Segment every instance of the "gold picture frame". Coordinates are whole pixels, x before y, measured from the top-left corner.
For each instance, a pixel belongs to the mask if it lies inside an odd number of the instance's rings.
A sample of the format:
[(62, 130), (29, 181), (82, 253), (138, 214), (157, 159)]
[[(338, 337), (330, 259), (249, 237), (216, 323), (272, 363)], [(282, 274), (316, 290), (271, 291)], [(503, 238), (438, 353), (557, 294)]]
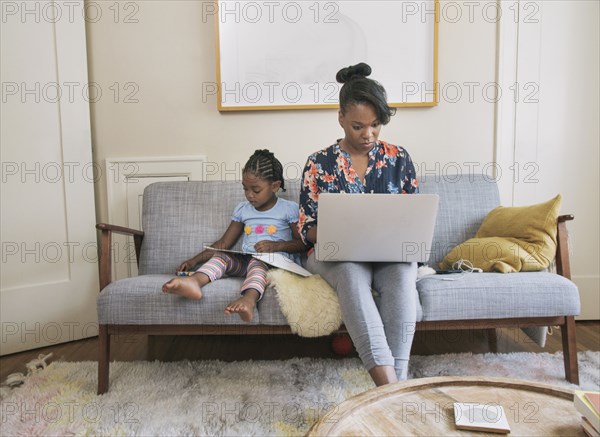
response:
[(264, 1), (218, 0), (214, 2), (216, 29), (217, 77), (216, 90), (218, 111), (272, 110), (338, 108), (337, 98), (340, 85), (335, 82), (335, 74), (341, 67), (366, 61), (373, 69), (372, 78), (382, 83), (387, 90), (390, 107), (428, 107), (438, 105), (438, 36), (439, 0), (405, 1), (360, 1), (352, 0), (330, 1)]

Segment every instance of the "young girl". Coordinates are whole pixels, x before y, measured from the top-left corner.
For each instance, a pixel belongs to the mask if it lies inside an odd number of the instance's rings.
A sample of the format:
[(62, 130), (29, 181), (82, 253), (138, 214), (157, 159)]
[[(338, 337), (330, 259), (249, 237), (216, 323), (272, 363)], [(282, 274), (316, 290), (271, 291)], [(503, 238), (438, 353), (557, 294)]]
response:
[[(221, 238), (211, 245), (216, 249), (228, 249), (232, 247), (243, 232), (244, 236), (242, 248), (244, 252), (283, 252), (287, 254), (303, 252), (306, 248), (300, 237), (297, 227), (299, 216), (299, 209), (296, 203), (277, 197), (276, 193), (280, 188), (284, 191), (283, 167), (270, 151), (265, 150), (256, 150), (244, 167), (242, 174), (242, 184), (247, 201), (238, 204), (232, 215), (230, 224)], [(222, 252), (206, 249), (190, 259), (185, 261), (178, 267), (177, 272), (183, 272), (199, 264), (205, 263), (190, 276), (173, 278), (162, 286), (162, 291), (179, 295), (191, 299), (202, 299), (202, 286), (225, 276), (245, 277), (241, 290), (242, 296), (228, 305), (225, 309), (226, 314), (238, 313), (242, 320), (248, 322), (252, 320), (256, 303), (261, 299), (267, 284), (266, 276), (268, 268), (265, 263), (249, 255)]]

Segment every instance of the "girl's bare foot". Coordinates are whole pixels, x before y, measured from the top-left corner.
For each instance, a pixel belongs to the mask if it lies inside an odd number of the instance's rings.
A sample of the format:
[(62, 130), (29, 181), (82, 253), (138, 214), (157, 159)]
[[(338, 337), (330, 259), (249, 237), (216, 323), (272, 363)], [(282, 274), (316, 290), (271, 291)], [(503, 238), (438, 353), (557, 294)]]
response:
[(240, 298), (230, 303), (225, 309), (225, 313), (229, 315), (234, 313), (238, 313), (240, 317), (243, 321), (248, 322), (252, 321), (257, 301), (259, 297), (259, 293), (254, 290), (247, 290)]
[(163, 285), (162, 290), (165, 293), (175, 294), (189, 299), (198, 300), (202, 298), (201, 286), (206, 284), (207, 282), (203, 281), (199, 273), (189, 277), (177, 277), (172, 279)]

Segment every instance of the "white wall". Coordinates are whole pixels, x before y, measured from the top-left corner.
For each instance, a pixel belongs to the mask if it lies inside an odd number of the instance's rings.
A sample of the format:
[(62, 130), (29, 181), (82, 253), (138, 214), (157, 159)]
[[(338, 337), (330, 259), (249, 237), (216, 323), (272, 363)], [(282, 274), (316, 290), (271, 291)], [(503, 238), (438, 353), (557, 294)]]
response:
[[(229, 171), (243, 165), (254, 149), (266, 147), (274, 151), (283, 163), (295, 167), (303, 166), (308, 154), (330, 144), (342, 135), (335, 110), (302, 110), (219, 113), (216, 108), (216, 96), (203, 96), (203, 87), (216, 81), (215, 27), (213, 16), (202, 17), (206, 2), (180, 1), (138, 2), (139, 10), (131, 16), (139, 23), (114, 22), (114, 11), (106, 9), (102, 20), (87, 25), (90, 62), (90, 80), (99, 84), (105, 92), (100, 100), (92, 105), (94, 159), (101, 163), (108, 157), (183, 155), (203, 154)], [(457, 23), (440, 21), (439, 72), (443, 93), (456, 102), (443, 101), (435, 108), (402, 108), (383, 131), (382, 138), (407, 148), (416, 162), (432, 170), (449, 162), (491, 162), (493, 158), (494, 104), (482, 97), (482, 86), (495, 80), (496, 23), (484, 20), (480, 10), (471, 23), (464, 7), (464, 17)], [(102, 179), (97, 185), (99, 219), (105, 220), (107, 216), (105, 188)], [(124, 85), (133, 81), (139, 88), (135, 96), (139, 103), (123, 103)], [(114, 92), (108, 88), (117, 82), (121, 89), (120, 102), (114, 103)], [(475, 93), (471, 103), (464, 82), (475, 82)], [(455, 99), (456, 89), (462, 94)], [(332, 81), (337, 71), (331, 71)]]
[[(215, 18), (205, 13), (212, 2), (173, 1), (121, 2), (118, 18), (113, 3), (96, 2), (103, 8), (102, 18), (87, 24), (90, 80), (102, 87), (103, 97), (91, 105), (94, 160), (102, 164), (106, 158), (200, 154), (223, 167), (221, 177), (232, 178), (232, 173), (243, 164), (255, 148), (269, 148), (290, 168), (301, 168), (308, 154), (329, 144), (342, 135), (335, 110), (252, 111), (236, 113), (218, 113), (215, 96), (202, 95), (216, 80)], [(526, 162), (536, 162), (539, 168), (535, 185), (515, 184), (502, 193), (507, 205), (542, 202), (560, 191), (564, 198), (562, 212), (577, 215), (571, 224), (573, 248), (572, 268), (575, 281), (588, 296), (584, 306), (595, 319), (600, 316), (598, 297), (599, 260), (598, 107), (598, 2), (594, 0), (576, 1), (549, 0), (540, 2), (522, 1), (519, 26), (528, 18), (535, 24), (520, 27), (520, 45), (531, 51), (533, 57), (522, 54), (516, 66), (520, 77), (528, 77), (539, 86), (539, 104), (518, 105), (517, 128), (507, 133), (517, 140), (511, 153), (523, 177)], [(496, 151), (496, 105), (493, 93), (497, 78), (498, 39), (494, 2), (441, 2), (442, 13), (439, 25), (439, 57), (440, 105), (432, 108), (401, 108), (382, 133), (383, 139), (406, 147), (421, 170), (444, 172), (484, 168), (494, 162)], [(98, 220), (107, 219), (105, 173), (96, 185)], [(503, 19), (514, 20), (515, 2), (501, 1)], [(499, 105), (514, 97), (513, 90), (503, 88)], [(504, 162), (503, 178), (511, 177), (511, 171)], [(520, 99), (529, 92), (520, 85)], [(138, 102), (125, 103), (127, 95)], [(121, 90), (115, 102), (115, 89)], [(457, 4), (461, 17), (456, 20)]]

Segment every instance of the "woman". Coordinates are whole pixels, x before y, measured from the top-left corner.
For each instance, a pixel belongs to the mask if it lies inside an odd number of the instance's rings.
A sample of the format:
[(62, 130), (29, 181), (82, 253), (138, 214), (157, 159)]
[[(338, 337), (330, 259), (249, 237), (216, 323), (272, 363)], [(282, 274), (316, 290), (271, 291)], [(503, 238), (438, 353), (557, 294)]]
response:
[[(304, 171), (300, 197), (300, 211), (299, 226), (301, 237), (306, 244), (315, 245), (316, 241), (318, 218), (318, 195), (322, 192), (373, 193), (414, 193), (418, 191), (414, 165), (405, 149), (378, 140), (381, 127), (388, 123), (395, 111), (388, 106), (386, 92), (378, 82), (367, 78), (372, 71), (368, 65), (362, 63), (339, 71), (336, 77), (337, 81), (344, 84), (340, 92), (339, 122), (344, 132), (344, 138), (309, 157)], [(417, 301), (416, 281), (417, 265), (412, 263), (318, 262), (312, 249), (307, 261), (308, 270), (323, 277), (337, 292), (344, 322), (363, 363), (377, 386), (407, 379), (408, 361), (415, 329)], [(381, 295), (379, 311), (372, 295), (373, 288)]]

